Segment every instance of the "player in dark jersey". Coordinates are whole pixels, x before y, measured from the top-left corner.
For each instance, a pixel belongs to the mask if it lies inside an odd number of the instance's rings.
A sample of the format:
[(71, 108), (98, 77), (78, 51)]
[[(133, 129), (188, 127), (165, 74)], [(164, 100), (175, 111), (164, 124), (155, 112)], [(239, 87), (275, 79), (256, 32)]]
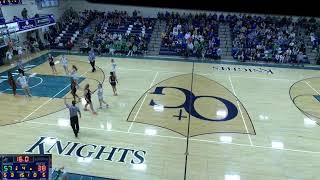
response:
[(12, 91), (13, 91), (13, 95), (16, 96), (16, 83), (11, 72), (12, 71), (8, 71), (8, 82), (11, 87)]
[(91, 110), (93, 114), (98, 114), (94, 111), (92, 102), (91, 98), (91, 94), (92, 94), (90, 89), (89, 88), (89, 84), (86, 84), (85, 88), (84, 89), (84, 97), (86, 101), (85, 108), (84, 106), (84, 111), (88, 111), (87, 106), (89, 105)]
[(71, 93), (73, 97), (74, 101), (76, 101), (76, 97), (77, 97), (79, 102), (80, 102), (80, 97), (76, 94), (77, 90), (77, 82), (75, 80), (71, 79)]
[(117, 92), (116, 85), (118, 82), (118, 81), (114, 73), (115, 72), (110, 72), (109, 82), (112, 87), (114, 95), (115, 96), (117, 96)]
[(56, 69), (54, 59), (52, 55), (50, 53), (48, 58), (49, 64), (52, 70), (53, 74), (58, 74)]

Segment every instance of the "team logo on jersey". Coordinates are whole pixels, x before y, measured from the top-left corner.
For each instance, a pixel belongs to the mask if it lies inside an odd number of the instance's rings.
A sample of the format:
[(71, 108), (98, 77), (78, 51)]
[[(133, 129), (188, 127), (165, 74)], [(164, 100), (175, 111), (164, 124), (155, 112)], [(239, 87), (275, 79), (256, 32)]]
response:
[(320, 81), (320, 77), (313, 77), (315, 78), (310, 78), (301, 80), (293, 84), (290, 88), (289, 93), (292, 101), (297, 108), (305, 115), (313, 121), (315, 121), (319, 126), (320, 124), (320, 91), (319, 93), (320, 85), (319, 87)]
[(136, 103), (128, 117), (127, 121), (141, 123), (149, 124), (165, 128), (186, 136), (190, 135), (190, 137), (199, 135), (222, 132), (237, 133), (244, 133), (255, 134), (255, 131), (250, 119), (249, 115), (240, 101), (226, 88), (220, 84), (203, 76), (195, 74), (186, 74), (167, 79), (157, 84), (147, 91)]

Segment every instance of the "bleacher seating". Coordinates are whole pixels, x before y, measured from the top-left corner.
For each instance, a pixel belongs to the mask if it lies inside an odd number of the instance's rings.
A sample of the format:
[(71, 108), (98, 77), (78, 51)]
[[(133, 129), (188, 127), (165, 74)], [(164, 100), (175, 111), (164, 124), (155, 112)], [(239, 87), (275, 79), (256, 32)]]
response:
[(265, 17), (259, 16), (238, 16), (234, 15), (227, 17), (231, 31), (232, 47), (232, 55), (234, 59), (238, 59), (244, 61), (248, 60), (263, 61), (281, 63), (286, 63), (299, 61), (309, 62), (306, 56), (306, 48), (304, 42), (303, 35), (301, 32), (302, 27), (290, 18), (271, 17), (269, 16)]
[(60, 32), (57, 32), (57, 30), (54, 30), (54, 34), (53, 36), (55, 37), (54, 41), (49, 44), (51, 44), (51, 48), (56, 49), (71, 49), (75, 43), (79, 40), (79, 36), (87, 25), (93, 20), (97, 12), (93, 11), (84, 11), (79, 14), (72, 10), (74, 9), (69, 9), (64, 15), (63, 22), (60, 28)]
[[(141, 16), (136, 15), (132, 16), (128, 16), (126, 12), (108, 12), (104, 13), (101, 22), (98, 23), (96, 27), (96, 33), (88, 41), (94, 48), (98, 53), (125, 54), (131, 49), (133, 50), (133, 54), (142, 54), (147, 51), (148, 43), (150, 42), (151, 36), (156, 19), (154, 18), (145, 18)], [(80, 49), (84, 52), (88, 51), (88, 47), (84, 47)]]
[(173, 13), (169, 14), (168, 12), (164, 14), (158, 14), (158, 18), (162, 20), (166, 20), (167, 26), (167, 31), (162, 36), (162, 41), (160, 51), (160, 55), (169, 55), (190, 56), (218, 58), (221, 57), (220, 41), (218, 33), (219, 25), (219, 21), (224, 21), (224, 16), (219, 17), (219, 19), (217, 15), (208, 15), (204, 14), (188, 15), (183, 14), (183, 15)]

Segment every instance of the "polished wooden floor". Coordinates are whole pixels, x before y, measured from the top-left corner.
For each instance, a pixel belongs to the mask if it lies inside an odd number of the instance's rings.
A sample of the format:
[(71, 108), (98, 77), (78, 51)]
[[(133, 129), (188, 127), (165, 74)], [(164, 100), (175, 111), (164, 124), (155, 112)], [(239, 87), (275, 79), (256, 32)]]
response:
[[(59, 154), (59, 150), (55, 147), (49, 152), (53, 154), (53, 167), (64, 167), (70, 172), (120, 179), (163, 179), (172, 180), (181, 179), (214, 180), (312, 180), (319, 179), (318, 172), (320, 165), (320, 128), (317, 124), (320, 110), (320, 103), (314, 96), (320, 95), (320, 71), (311, 70), (261, 67), (265, 69), (271, 69), (273, 74), (262, 71), (233, 71), (234, 68), (256, 69), (260, 67), (234, 65), (197, 63), (158, 60), (114, 58), (118, 66), (117, 75), (119, 79), (118, 96), (114, 96), (107, 79), (111, 67), (110, 58), (98, 57), (96, 64), (106, 75), (106, 80), (103, 85), (105, 99), (111, 107), (107, 109), (97, 109), (98, 115), (82, 111), (83, 116), (80, 120), (80, 131), (79, 138), (75, 138), (69, 124), (67, 109), (53, 113), (52, 109), (64, 107), (62, 99), (44, 99), (35, 97), (30, 101), (21, 97), (15, 98), (5, 94), (1, 94), (0, 112), (2, 117), (6, 117), (6, 124), (14, 121), (18, 117), (22, 122), (0, 127), (0, 153), (25, 153), (42, 137), (47, 137), (46, 151), (59, 140), (65, 147), (68, 142), (101, 146), (106, 146), (105, 151), (110, 151), (112, 147), (132, 149), (136, 151), (145, 152), (143, 164), (131, 163), (130, 154), (120, 163), (121, 154), (116, 154), (113, 161), (90, 158), (79, 158), (75, 153), (69, 156)], [(187, 96), (173, 86), (191, 91), (195, 96), (211, 96), (198, 99), (187, 107), (167, 108), (165, 106), (175, 107), (183, 104)], [(69, 59), (80, 68), (83, 73), (91, 69), (85, 56), (69, 55)], [(87, 72), (88, 81), (95, 89), (97, 83), (89, 79), (103, 80), (103, 74)], [(212, 96), (228, 100), (231, 104), (235, 105), (235, 116), (230, 120), (226, 120), (226, 116), (233, 112), (222, 101)], [(39, 74), (51, 74), (47, 63), (30, 70)], [(204, 120), (187, 112), (191, 105), (200, 115), (217, 121)], [(87, 146), (82, 153), (86, 155), (91, 152), (96, 156), (97, 150)], [(154, 93), (158, 87), (167, 87), (161, 95)], [(97, 94), (93, 94), (94, 109), (98, 108)], [(150, 106), (151, 99), (157, 102), (157, 106)], [(45, 116), (34, 119), (27, 119), (40, 114)], [(26, 108), (21, 112), (20, 103)], [(31, 153), (39, 153), (37, 147)], [(180, 108), (182, 114), (179, 120)], [(134, 158), (135, 163), (140, 159)], [(61, 66), (58, 71), (62, 73)]]

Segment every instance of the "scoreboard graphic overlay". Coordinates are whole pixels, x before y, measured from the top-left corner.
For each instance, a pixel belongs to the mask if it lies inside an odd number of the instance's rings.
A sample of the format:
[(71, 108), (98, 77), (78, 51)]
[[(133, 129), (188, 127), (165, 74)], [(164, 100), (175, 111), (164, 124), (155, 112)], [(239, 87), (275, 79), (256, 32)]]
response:
[(21, 179), (40, 180), (49, 180), (51, 174), (50, 170), (52, 167), (52, 155), (48, 154), (49, 155), (34, 155), (30, 154), (26, 155), (18, 154), (0, 154), (0, 168), (1, 166), (0, 172), (1, 172), (0, 176), (0, 180), (17, 180)]

